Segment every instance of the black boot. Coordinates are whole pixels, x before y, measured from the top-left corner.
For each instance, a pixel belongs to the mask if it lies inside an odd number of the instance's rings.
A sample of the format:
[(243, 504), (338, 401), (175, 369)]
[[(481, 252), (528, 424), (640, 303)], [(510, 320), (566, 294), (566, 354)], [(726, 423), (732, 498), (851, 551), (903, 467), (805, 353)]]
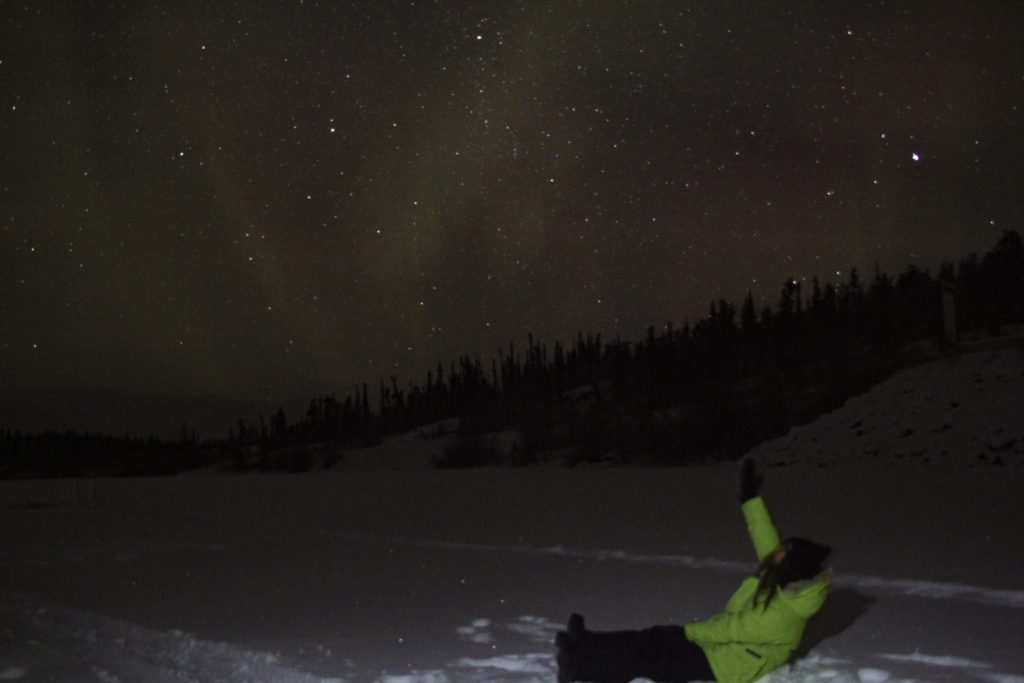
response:
[(557, 632), (555, 641), (556, 649), (556, 661), (558, 668), (558, 683), (570, 683), (575, 680), (576, 669), (575, 664), (575, 656), (584, 633), (584, 618), (580, 615), (575, 613), (570, 616), (566, 631)]
[(570, 617), (568, 622), (567, 631), (570, 643), (577, 645), (580, 641), (585, 628), (584, 616), (574, 612)]
[(555, 641), (556, 649), (557, 679), (557, 683), (570, 683), (573, 681), (572, 672), (573, 671), (572, 664), (571, 646), (568, 641), (568, 634), (565, 632), (557, 632)]

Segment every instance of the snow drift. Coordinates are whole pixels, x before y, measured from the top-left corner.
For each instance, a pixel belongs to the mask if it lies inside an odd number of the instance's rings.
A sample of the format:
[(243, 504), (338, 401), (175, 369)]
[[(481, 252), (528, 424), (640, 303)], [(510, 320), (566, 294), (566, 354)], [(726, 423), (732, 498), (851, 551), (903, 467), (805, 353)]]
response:
[[(736, 472), (733, 464), (663, 470), (603, 467), (449, 471), (427, 469), (436, 441), (408, 436), (382, 446), (384, 469), (374, 467), (374, 450), (362, 453), (346, 468), (313, 475), (208, 475), (98, 481), (95, 503), (79, 504), (74, 480), (0, 482), (0, 681), (323, 681), (411, 683), (479, 681), (538, 682), (555, 678), (551, 640), (571, 611), (582, 611), (593, 629), (638, 628), (657, 623), (686, 623), (718, 612), (753, 561), (735, 499)], [(1024, 605), (1024, 521), (1021, 517), (1024, 360), (1017, 346), (945, 357), (905, 370), (827, 416), (751, 452), (769, 465), (764, 493), (781, 531), (821, 538), (835, 547), (836, 591), (811, 627), (800, 658), (770, 681), (972, 681), (1024, 683), (1024, 653), (1019, 646)]]

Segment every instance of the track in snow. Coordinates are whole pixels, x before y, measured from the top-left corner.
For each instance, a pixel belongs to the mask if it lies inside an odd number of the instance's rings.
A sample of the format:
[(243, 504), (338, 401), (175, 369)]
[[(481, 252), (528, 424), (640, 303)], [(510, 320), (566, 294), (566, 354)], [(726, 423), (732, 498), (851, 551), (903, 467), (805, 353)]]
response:
[[(623, 550), (583, 550), (557, 546), (546, 547), (492, 544), (477, 544), (437, 540), (412, 539), (392, 536), (381, 536), (354, 533), (344, 535), (348, 539), (414, 547), (535, 555), (542, 555), (599, 561), (613, 561), (683, 567), (693, 569), (707, 569), (724, 573), (748, 574), (753, 566), (748, 563), (685, 555), (668, 555), (635, 553)], [(993, 606), (1024, 609), (1024, 591), (1002, 590), (964, 584), (910, 579), (901, 579), (855, 574), (837, 574), (833, 585), (867, 590), (873, 593), (943, 600), (958, 600)]]

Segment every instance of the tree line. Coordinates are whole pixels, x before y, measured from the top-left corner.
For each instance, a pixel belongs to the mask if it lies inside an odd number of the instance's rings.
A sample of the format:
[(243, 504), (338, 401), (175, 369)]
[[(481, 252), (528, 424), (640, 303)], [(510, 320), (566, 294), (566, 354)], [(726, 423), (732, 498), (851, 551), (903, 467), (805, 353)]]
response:
[(161, 439), (151, 435), (147, 437), (115, 436), (71, 430), (24, 434), (16, 430), (0, 429), (0, 478), (29, 476), (44, 477), (72, 477), (102, 475), (111, 476), (135, 476), (171, 474), (189, 470), (207, 464), (206, 451), (191, 433), (176, 441)]
[[(54, 463), (80, 463), (89, 457), (117, 463), (119, 471), (133, 471), (134, 464), (152, 458), (154, 470), (162, 472), (232, 458), (238, 467), (267, 467), (267, 451), (307, 452), (314, 443), (326, 448), (332, 463), (345, 448), (378, 444), (383, 437), (458, 417), (461, 445), (451, 450), (440, 464), (455, 467), (493, 462), (509, 455), (488, 451), (475, 436), (512, 429), (522, 436), (512, 461), (525, 464), (552, 452), (571, 462), (586, 460), (675, 464), (701, 459), (733, 457), (761, 441), (832, 408), (885, 377), (916, 354), (943, 342), (943, 289), (954, 302), (960, 338), (997, 335), (1024, 322), (1024, 246), (1018, 233), (1008, 230), (988, 253), (941, 265), (936, 276), (911, 264), (894, 278), (877, 268), (867, 281), (855, 268), (842, 283), (787, 278), (781, 285), (776, 305), (758, 308), (751, 290), (738, 305), (724, 299), (711, 302), (706, 318), (648, 328), (643, 339), (630, 341), (582, 332), (568, 342), (543, 343), (528, 335), (524, 349), (511, 343), (489, 359), (465, 356), (427, 371), (421, 383), (381, 377), (373, 407), (368, 384), (361, 384), (340, 400), (335, 393), (311, 399), (305, 413), (290, 421), (282, 408), (270, 416), (238, 420), (225, 439), (199, 444), (184, 426), (179, 442), (112, 440), (75, 434), (26, 436), (0, 431), (0, 473), (24, 471), (26, 453), (40, 453), (31, 470), (66, 471)], [(301, 457), (288, 468), (301, 470), (310, 460)]]
[[(231, 439), (272, 446), (326, 440), (346, 446), (374, 445), (383, 437), (457, 417), (464, 436), (514, 429), (524, 434), (527, 453), (516, 457), (524, 463), (545, 452), (572, 452), (579, 459), (613, 458), (625, 462), (677, 463), (700, 457), (729, 457), (841, 403), (885, 377), (916, 352), (913, 342), (943, 342), (942, 289), (947, 288), (954, 299), (960, 337), (999, 335), (1009, 325), (1024, 323), (1024, 251), (1019, 234), (1009, 231), (982, 257), (972, 254), (955, 263), (943, 263), (936, 276), (911, 264), (895, 278), (877, 269), (867, 281), (855, 268), (841, 284), (786, 278), (780, 289), (776, 305), (757, 308), (752, 291), (738, 304), (722, 299), (710, 303), (708, 316), (693, 323), (649, 327), (644, 338), (632, 342), (591, 333), (548, 345), (528, 336), (525, 349), (511, 343), (488, 360), (466, 356), (428, 370), (421, 384), (390, 377), (380, 379), (376, 410), (371, 409), (368, 386), (363, 384), (342, 400), (330, 395), (312, 400), (304, 416), (291, 423), (279, 409), (268, 430), (241, 423)], [(496, 455), (469, 449), (452, 456), (448, 464), (474, 464), (493, 461)]]

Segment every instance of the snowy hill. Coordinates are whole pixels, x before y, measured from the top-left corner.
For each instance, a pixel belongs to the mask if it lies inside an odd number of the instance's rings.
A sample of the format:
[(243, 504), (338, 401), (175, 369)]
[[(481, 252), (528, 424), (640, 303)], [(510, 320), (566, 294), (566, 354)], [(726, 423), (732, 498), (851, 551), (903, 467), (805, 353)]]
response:
[[(841, 408), (752, 449), (746, 455), (773, 468), (799, 464), (821, 467), (864, 462), (883, 466), (903, 462), (972, 468), (987, 466), (1024, 467), (1024, 338), (1007, 338), (967, 345), (904, 369), (864, 393), (848, 400)], [(424, 469), (442, 456), (445, 448), (457, 443), (457, 420), (452, 420), (438, 434), (438, 425), (426, 426), (408, 434), (389, 437), (379, 447), (346, 451), (340, 469)], [(502, 454), (512, 448), (504, 444), (515, 432), (487, 435), (489, 449)]]
[(1024, 466), (1024, 341), (1009, 340), (988, 347), (969, 348), (901, 371), (864, 394), (850, 399), (843, 407), (809, 424), (792, 430), (789, 434), (754, 448), (748, 455), (758, 460), (778, 466), (810, 462), (821, 466), (866, 461), (884, 465), (902, 460), (924, 463), (949, 463), (967, 468), (986, 465)]
[[(553, 682), (552, 637), (571, 611), (583, 612), (594, 629), (639, 628), (659, 623), (683, 624), (717, 613), (754, 562), (736, 502), (736, 468), (733, 464), (667, 469), (608, 467), (434, 470), (427, 465), (441, 440), (410, 435), (356, 455), (335, 471), (300, 474), (191, 475), (150, 479), (0, 481), (0, 680), (129, 683), (136, 681), (402, 683)], [(886, 681), (1024, 683), (1024, 653), (1019, 646), (1024, 605), (1021, 434), (1022, 350), (1012, 345), (951, 355), (903, 371), (832, 413), (756, 449), (752, 455), (776, 466), (766, 469), (765, 497), (782, 532), (818, 537), (834, 546), (835, 589), (822, 614), (811, 623), (800, 661), (770, 676), (770, 683)]]

